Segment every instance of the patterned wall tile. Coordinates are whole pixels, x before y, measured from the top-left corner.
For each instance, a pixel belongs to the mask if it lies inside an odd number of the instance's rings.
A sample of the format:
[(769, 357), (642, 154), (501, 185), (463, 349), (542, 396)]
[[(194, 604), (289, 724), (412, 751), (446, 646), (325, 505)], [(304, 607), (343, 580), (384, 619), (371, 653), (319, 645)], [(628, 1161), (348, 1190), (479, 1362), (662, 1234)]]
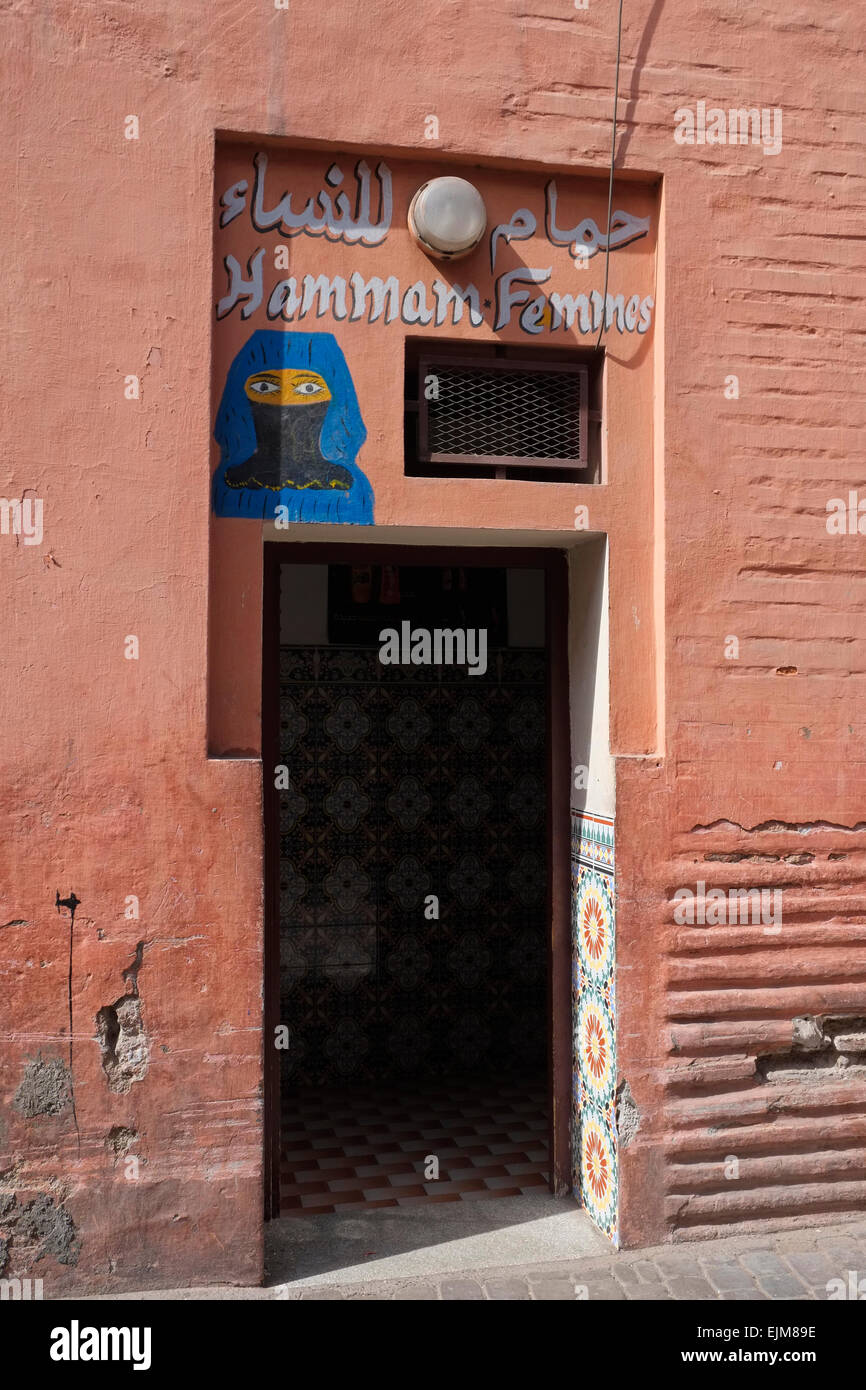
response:
[(572, 811), (573, 1038), (574, 1042), (573, 1127), (576, 1194), (595, 1223), (617, 1244), (618, 1172), (615, 1107), (616, 1083), (615, 917), (614, 894), (614, 824), (612, 818)]
[[(290, 1026), (291, 1046), (283, 1058), (285, 1082), (311, 1085), (417, 1076), (444, 1077), (470, 1071), (528, 1074), (546, 1067), (545, 659), (539, 651), (494, 651), (484, 680), (454, 668), (382, 667), (376, 649), (283, 648), (280, 663), (281, 757), (289, 769), (291, 786), (281, 795), (281, 1017)], [(438, 920), (425, 917), (425, 898), (433, 893), (441, 900)]]

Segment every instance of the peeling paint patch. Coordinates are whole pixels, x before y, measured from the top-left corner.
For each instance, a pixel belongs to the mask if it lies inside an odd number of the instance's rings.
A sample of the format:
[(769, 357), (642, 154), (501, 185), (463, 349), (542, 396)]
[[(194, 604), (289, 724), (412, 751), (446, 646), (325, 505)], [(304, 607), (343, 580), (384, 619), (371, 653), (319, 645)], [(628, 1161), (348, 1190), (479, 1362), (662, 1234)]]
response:
[(43, 1192), (30, 1202), (23, 1203), (12, 1193), (0, 1193), (0, 1274), (11, 1260), (26, 1268), (48, 1255), (53, 1256), (59, 1264), (74, 1266), (78, 1261), (81, 1243), (77, 1229), (67, 1209)]
[(13, 1107), (27, 1118), (33, 1118), (40, 1115), (55, 1115), (61, 1113), (72, 1101), (71, 1073), (59, 1057), (43, 1058), (41, 1052), (27, 1063), (23, 1076), (12, 1102)]
[(866, 821), (859, 821), (852, 825), (846, 825), (834, 822), (820, 821), (799, 823), (774, 820), (766, 821), (749, 827), (723, 818), (710, 823), (694, 825), (689, 833), (695, 834), (721, 830), (740, 831), (746, 833), (781, 832), (790, 832), (798, 834), (807, 834), (819, 831), (831, 830), (847, 833), (857, 833), (866, 830)]
[(856, 1079), (861, 1081), (866, 1074), (866, 1016), (800, 1016), (793, 1019), (792, 1050), (786, 1054), (770, 1054), (756, 1058), (756, 1075), (764, 1082), (836, 1082)]
[(96, 1019), (98, 1039), (102, 1055), (102, 1064), (110, 1090), (123, 1094), (129, 1091), (133, 1082), (143, 1080), (149, 1066), (149, 1051), (141, 1016), (141, 1005), (137, 996), (127, 995), (99, 1010)]
[(816, 857), (813, 853), (804, 852), (784, 854), (772, 854), (753, 852), (735, 852), (711, 852), (704, 855), (704, 861), (708, 862), (731, 863), (749, 862), (758, 863), (775, 863), (782, 862), (799, 865), (812, 863)]
[(149, 1065), (149, 1047), (143, 1024), (138, 986), (138, 975), (143, 963), (143, 955), (146, 943), (139, 941), (131, 964), (122, 973), (128, 992), (114, 1002), (101, 1008), (96, 1015), (97, 1036), (102, 1055), (102, 1065), (111, 1090), (124, 1095), (134, 1082), (143, 1080)]
[(106, 1146), (113, 1155), (115, 1162), (126, 1154), (137, 1142), (140, 1136), (135, 1130), (122, 1126), (115, 1126), (109, 1131), (105, 1141)]
[(616, 1122), (619, 1148), (626, 1149), (638, 1133), (640, 1126), (640, 1115), (632, 1094), (627, 1080), (623, 1080), (619, 1084), (616, 1091)]

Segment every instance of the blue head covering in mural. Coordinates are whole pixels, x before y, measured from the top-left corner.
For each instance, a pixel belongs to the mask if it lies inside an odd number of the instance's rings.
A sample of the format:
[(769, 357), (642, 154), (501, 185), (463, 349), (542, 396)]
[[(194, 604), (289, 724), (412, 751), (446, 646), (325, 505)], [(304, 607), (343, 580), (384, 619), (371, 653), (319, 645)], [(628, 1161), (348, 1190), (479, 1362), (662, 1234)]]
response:
[(230, 366), (216, 419), (215, 434), (222, 456), (213, 482), (213, 508), (217, 515), (273, 519), (282, 506), (281, 518), (290, 521), (373, 524), (373, 489), (355, 461), (366, 435), (352, 380), (340, 347), (332, 334), (261, 330), (253, 333)]

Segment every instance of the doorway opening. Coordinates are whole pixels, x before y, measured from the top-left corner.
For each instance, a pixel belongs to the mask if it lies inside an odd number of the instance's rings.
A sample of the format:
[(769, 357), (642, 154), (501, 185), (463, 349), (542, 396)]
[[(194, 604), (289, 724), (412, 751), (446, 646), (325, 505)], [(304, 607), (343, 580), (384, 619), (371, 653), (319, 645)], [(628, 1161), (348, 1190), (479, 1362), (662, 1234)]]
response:
[(266, 1048), (266, 1208), (268, 1216), (319, 1216), (571, 1190), (570, 1091), (569, 779), (565, 561), (556, 552), (271, 544), (267, 546), (263, 690), (267, 894), (266, 1036), (277, 1044)]

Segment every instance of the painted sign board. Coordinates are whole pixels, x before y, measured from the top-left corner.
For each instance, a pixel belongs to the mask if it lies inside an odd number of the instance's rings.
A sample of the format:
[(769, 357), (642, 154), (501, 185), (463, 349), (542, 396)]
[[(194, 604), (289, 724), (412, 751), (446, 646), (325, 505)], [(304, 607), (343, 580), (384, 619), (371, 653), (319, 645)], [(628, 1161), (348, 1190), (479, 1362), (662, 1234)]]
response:
[[(215, 196), (214, 438), (219, 450), (211, 497), (216, 515), (294, 522), (372, 523), (383, 444), (391, 471), (402, 446), (402, 350), (406, 336), (556, 346), (592, 346), (602, 331), (621, 353), (636, 352), (652, 325), (654, 232), (652, 198), (641, 185), (625, 185), (616, 198), (608, 228), (606, 189), (599, 181), (476, 169), (458, 171), (477, 185), (488, 211), (487, 233), (472, 254), (456, 263), (437, 262), (413, 240), (407, 226), (408, 205), (420, 185), (442, 170), (429, 164), (232, 145), (219, 152)], [(617, 266), (604, 293), (606, 259)]]

